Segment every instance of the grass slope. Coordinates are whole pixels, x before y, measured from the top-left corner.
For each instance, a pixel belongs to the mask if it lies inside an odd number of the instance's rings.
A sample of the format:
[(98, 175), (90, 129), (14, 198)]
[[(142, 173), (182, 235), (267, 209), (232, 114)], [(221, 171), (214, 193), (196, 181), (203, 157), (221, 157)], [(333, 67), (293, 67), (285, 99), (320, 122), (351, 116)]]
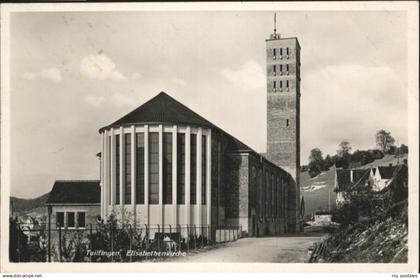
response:
[(305, 215), (309, 216), (314, 212), (318, 210), (327, 210), (330, 203), (331, 209), (335, 202), (334, 184), (335, 176), (335, 168), (330, 168), (330, 170), (324, 172), (317, 176), (313, 178), (309, 176), (308, 172), (303, 172), (300, 177), (301, 191), (301, 196), (303, 196), (305, 204)]

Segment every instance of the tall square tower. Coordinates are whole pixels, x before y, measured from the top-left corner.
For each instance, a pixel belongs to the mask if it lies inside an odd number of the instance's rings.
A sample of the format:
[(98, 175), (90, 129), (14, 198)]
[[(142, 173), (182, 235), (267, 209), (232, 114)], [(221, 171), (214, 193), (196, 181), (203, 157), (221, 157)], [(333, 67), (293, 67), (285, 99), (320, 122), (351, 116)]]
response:
[(300, 163), (300, 46), (297, 38), (281, 38), (279, 34), (273, 33), (266, 41), (267, 65), (267, 155), (270, 160), (290, 173), (298, 184)]
[(297, 187), (295, 199), (296, 211), (299, 211), (300, 185), (299, 179), (300, 169), (300, 46), (297, 37), (281, 38), (274, 28), (274, 33), (266, 40), (267, 68), (267, 155), (268, 159), (285, 170), (292, 175), (296, 182)]

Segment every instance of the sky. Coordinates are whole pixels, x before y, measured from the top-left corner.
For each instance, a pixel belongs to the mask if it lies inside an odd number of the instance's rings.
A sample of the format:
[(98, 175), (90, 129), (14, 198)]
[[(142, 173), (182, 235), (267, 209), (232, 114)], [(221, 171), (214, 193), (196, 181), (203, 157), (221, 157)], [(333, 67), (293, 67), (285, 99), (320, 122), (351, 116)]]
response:
[[(96, 155), (100, 150), (99, 128), (109, 124), (131, 111), (162, 91), (167, 93), (201, 115), (259, 152), (266, 152), (266, 108), (265, 41), (273, 30), (273, 12), (22, 12), (11, 15), (10, 43), (11, 55), (10, 79), (11, 83), (11, 196), (33, 198), (50, 191), (55, 180), (66, 179), (99, 179), (99, 161)], [(407, 111), (407, 48), (406, 15), (404, 11), (341, 11), (323, 12), (303, 11), (277, 12), (277, 32), (284, 37), (298, 37), (301, 47), (301, 162), (306, 165), (311, 148), (319, 147), (324, 154), (335, 154), (341, 140), (349, 140), (353, 150), (375, 148), (375, 134), (380, 128), (390, 131), (399, 144), (408, 142)]]

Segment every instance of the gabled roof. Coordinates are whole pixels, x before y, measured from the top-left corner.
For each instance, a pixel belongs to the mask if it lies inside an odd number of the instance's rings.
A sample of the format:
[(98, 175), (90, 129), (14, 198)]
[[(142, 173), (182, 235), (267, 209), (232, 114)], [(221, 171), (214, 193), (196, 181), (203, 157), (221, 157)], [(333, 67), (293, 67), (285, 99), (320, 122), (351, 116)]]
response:
[(369, 177), (370, 169), (353, 169), (353, 182), (355, 183), (364, 184)]
[(396, 166), (378, 166), (377, 168), (382, 179), (391, 179), (396, 168)]
[(79, 180), (69, 180), (67, 181), (56, 181), (52, 189), (46, 202), (46, 204), (100, 204), (100, 185), (98, 180), (91, 181)]
[(161, 91), (159, 94), (134, 110), (113, 123), (100, 129), (99, 132), (106, 128), (117, 126), (122, 126), (126, 125), (144, 123), (144, 124), (153, 123), (165, 123), (180, 124), (204, 126), (212, 128), (216, 128), (216, 126), (167, 94)]
[[(338, 169), (336, 170), (337, 182), (337, 186), (335, 190), (338, 191), (343, 191), (350, 187), (351, 186), (364, 186), (369, 178), (370, 169), (350, 169), (352, 170), (344, 169)], [(353, 172), (353, 181), (351, 181), (351, 172)]]

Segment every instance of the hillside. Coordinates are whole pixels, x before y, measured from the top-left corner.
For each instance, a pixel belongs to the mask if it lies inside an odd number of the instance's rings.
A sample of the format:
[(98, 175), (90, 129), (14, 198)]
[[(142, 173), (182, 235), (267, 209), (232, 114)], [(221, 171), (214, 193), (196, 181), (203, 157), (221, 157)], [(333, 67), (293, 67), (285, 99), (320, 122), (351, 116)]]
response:
[[(309, 217), (314, 212), (320, 210), (328, 210), (330, 203), (331, 209), (335, 204), (336, 196), (334, 191), (335, 171), (333, 167), (328, 170), (313, 178), (309, 176), (308, 172), (301, 172), (300, 178), (301, 192), (301, 196), (303, 196), (305, 201), (305, 215)], [(361, 166), (362, 169), (381, 166), (387, 166), (391, 163), (397, 166), (398, 159), (393, 155), (386, 155), (381, 159), (376, 160), (371, 163)], [(399, 164), (402, 164), (403, 160), (408, 157), (405, 155), (399, 158)]]
[[(402, 263), (407, 262), (408, 248), (408, 167), (404, 165), (399, 165), (394, 172), (390, 183), (385, 190), (371, 194), (366, 189), (360, 188), (356, 191), (352, 190), (353, 194), (349, 196), (347, 203), (334, 212), (333, 220), (339, 224), (331, 233), (316, 244), (314, 254), (311, 259), (312, 262), (336, 262), (365, 263), (369, 262), (394, 263)], [(348, 217), (349, 215), (357, 217)]]
[(392, 165), (402, 164), (404, 159), (405, 159), (409, 158), (407, 154), (401, 155), (401, 157), (399, 159), (393, 155), (388, 155), (390, 154), (386, 155), (381, 159), (377, 160), (367, 164), (360, 167), (359, 168), (363, 169), (381, 166), (387, 166), (392, 163)]
[(329, 206), (333, 207), (335, 203), (336, 196), (334, 191), (335, 168), (330, 168), (330, 170), (323, 172), (319, 175), (313, 178), (309, 176), (308, 172), (303, 172), (300, 176), (301, 192), (301, 196), (303, 196), (305, 203), (305, 215), (310, 216), (314, 212), (320, 210), (328, 210)]
[(374, 225), (367, 226), (360, 224), (341, 230), (325, 240), (326, 251), (324, 255), (323, 262), (329, 262), (334, 263), (339, 262), (362, 263), (370, 262), (395, 263), (403, 263), (407, 262), (408, 246), (408, 227), (403, 219), (390, 217), (383, 221), (377, 221)]
[(27, 213), (32, 212), (37, 209), (44, 209), (46, 200), (48, 199), (49, 193), (45, 194), (33, 199), (27, 199), (12, 197), (10, 197), (11, 210), (13, 213), (17, 213), (19, 214), (23, 212)]

